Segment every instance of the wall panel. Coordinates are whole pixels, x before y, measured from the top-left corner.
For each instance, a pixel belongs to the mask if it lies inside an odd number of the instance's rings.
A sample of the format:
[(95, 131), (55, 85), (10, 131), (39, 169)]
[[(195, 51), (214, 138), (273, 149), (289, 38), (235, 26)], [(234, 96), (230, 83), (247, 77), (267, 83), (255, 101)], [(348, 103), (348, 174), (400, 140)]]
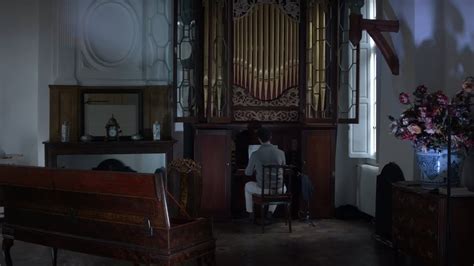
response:
[(115, 85), (142, 85), (147, 84), (166, 85), (172, 83), (172, 9), (173, 0), (57, 0), (55, 8), (55, 25), (54, 29), (56, 41), (54, 56), (55, 84)]

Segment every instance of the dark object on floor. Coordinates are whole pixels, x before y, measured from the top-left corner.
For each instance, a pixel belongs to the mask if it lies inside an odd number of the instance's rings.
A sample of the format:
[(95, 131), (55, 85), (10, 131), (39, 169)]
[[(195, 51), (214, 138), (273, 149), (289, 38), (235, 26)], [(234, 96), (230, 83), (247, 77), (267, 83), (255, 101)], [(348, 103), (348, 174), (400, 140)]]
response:
[(122, 162), (120, 160), (114, 159), (107, 159), (103, 161), (96, 167), (91, 170), (107, 171), (111, 171), (128, 172), (136, 172), (136, 171), (127, 166)]
[(4, 166), (0, 165), (0, 193), (5, 204), (5, 221), (2, 226), (3, 248), (7, 265), (12, 265), (10, 250), (14, 240), (29, 242), (54, 248), (53, 265), (55, 265), (57, 249), (62, 249), (125, 260), (145, 264), (173, 265), (189, 260), (196, 259), (200, 262), (209, 259), (209, 264), (214, 265), (215, 240), (212, 235), (212, 225), (210, 220), (203, 218), (174, 220), (169, 218), (167, 196), (162, 175), (57, 169), (34, 167)]
[(350, 205), (344, 205), (337, 208), (336, 209), (336, 218), (338, 219), (347, 220), (366, 219), (370, 219), (370, 216), (367, 215), (358, 210), (356, 206)]
[(311, 220), (310, 209), (309, 203), (313, 193), (314, 189), (314, 187), (308, 175), (299, 173), (298, 175), (300, 179), (301, 185), (301, 195), (305, 205), (299, 212), (298, 215), (300, 217), (300, 221), (308, 224), (314, 227), (315, 223)]
[(313, 185), (308, 175), (304, 174), (300, 174), (299, 177), (300, 177), (301, 185), (301, 191), (302, 197), (305, 202), (309, 202), (310, 198), (311, 199), (314, 189)]
[(376, 194), (376, 216), (375, 220), (376, 230), (376, 234), (380, 237), (389, 241), (391, 241), (392, 235), (392, 183), (405, 180), (404, 176), (402, 171), (398, 165), (392, 162), (391, 162), (384, 166), (381, 172), (377, 177)]

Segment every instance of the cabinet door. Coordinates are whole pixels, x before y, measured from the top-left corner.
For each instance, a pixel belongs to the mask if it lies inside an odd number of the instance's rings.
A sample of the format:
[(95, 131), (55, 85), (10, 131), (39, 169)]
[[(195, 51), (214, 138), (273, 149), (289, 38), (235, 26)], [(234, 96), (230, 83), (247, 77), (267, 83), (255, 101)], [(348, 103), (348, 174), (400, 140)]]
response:
[(231, 132), (227, 130), (201, 130), (196, 130), (194, 147), (195, 153), (195, 160), (202, 165), (202, 186), (201, 211), (204, 215), (220, 217), (229, 217), (231, 212), (231, 197), (230, 184), (231, 168), (230, 164), (231, 160)]
[(302, 153), (303, 173), (307, 174), (312, 182), (314, 189), (312, 196), (309, 203), (309, 209), (311, 217), (322, 218), (334, 217), (334, 171), (335, 149), (335, 139), (336, 133), (335, 129), (325, 129), (323, 130), (303, 130), (302, 135)]

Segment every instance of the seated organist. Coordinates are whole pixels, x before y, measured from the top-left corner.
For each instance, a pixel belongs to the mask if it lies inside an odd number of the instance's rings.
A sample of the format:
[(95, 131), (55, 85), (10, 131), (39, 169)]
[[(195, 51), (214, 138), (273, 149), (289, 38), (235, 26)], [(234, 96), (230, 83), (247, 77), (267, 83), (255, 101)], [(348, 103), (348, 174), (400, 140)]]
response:
[[(245, 198), (246, 210), (249, 214), (250, 220), (253, 220), (254, 216), (253, 207), (252, 194), (260, 194), (262, 190), (263, 168), (264, 165), (286, 165), (285, 153), (270, 142), (272, 135), (270, 130), (262, 127), (257, 132), (258, 139), (261, 145), (258, 149), (251, 154), (248, 164), (245, 170), (245, 175), (250, 176), (256, 172), (256, 181), (250, 181), (245, 184)], [(276, 205), (270, 205), (268, 209), (267, 218), (270, 218), (276, 208)], [(264, 187), (269, 187), (268, 181), (266, 182)], [(282, 176), (279, 176), (279, 183), (282, 184), (281, 180)], [(286, 192), (286, 187), (284, 189)]]

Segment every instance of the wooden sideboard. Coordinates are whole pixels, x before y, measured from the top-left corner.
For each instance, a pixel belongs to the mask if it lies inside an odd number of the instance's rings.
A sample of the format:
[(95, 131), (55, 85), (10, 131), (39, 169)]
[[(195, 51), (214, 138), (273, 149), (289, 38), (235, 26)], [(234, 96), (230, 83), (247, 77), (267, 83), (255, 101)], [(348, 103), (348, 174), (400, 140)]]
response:
[[(422, 189), (419, 185), (407, 182), (393, 183), (393, 243), (396, 253), (401, 252), (412, 257), (424, 265), (445, 265), (446, 253), (446, 229), (447, 197), (448, 196)], [(451, 228), (450, 247), (449, 259), (452, 266), (470, 266), (474, 264), (474, 197), (464, 196), (450, 197)]]

